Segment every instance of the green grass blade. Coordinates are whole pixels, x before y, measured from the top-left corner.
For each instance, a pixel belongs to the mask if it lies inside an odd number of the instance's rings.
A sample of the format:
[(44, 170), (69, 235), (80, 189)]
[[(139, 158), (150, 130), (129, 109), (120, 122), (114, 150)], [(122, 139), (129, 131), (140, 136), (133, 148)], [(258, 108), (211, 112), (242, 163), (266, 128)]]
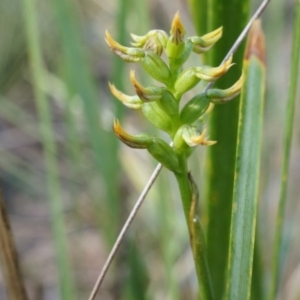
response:
[(45, 161), (47, 174), (48, 193), (50, 202), (50, 211), (53, 229), (59, 274), (59, 281), (62, 299), (76, 299), (74, 291), (74, 287), (68, 260), (64, 223), (62, 201), (56, 155), (56, 146), (54, 140), (54, 134), (51, 121), (51, 112), (48, 100), (42, 90), (43, 84), (43, 64), (41, 50), (38, 35), (38, 28), (36, 9), (36, 1), (30, 0), (22, 0), (23, 4), (24, 18), (28, 42), (28, 48), (32, 72), (34, 88), (35, 92), (36, 104), (39, 116), (41, 135), (44, 148)]
[[(0, 102), (1, 108), (0, 113), (0, 117), (5, 120), (12, 123), (15, 126), (19, 128), (25, 133), (30, 136), (38, 140), (39, 136), (35, 127), (35, 119), (31, 116), (25, 111), (23, 110), (11, 101), (11, 99), (7, 99), (2, 96), (2, 94), (0, 94)], [(17, 118), (15, 117), (18, 116)]]
[(193, 20), (196, 30), (197, 34), (201, 36), (202, 35), (206, 34), (208, 31), (208, 13), (207, 15), (208, 9), (208, 0), (189, 0), (189, 4), (190, 10)]
[(236, 160), (235, 173), (230, 241), (228, 268), (227, 289), (225, 299), (232, 300), (245, 299), (250, 299), (252, 271), (254, 250), (257, 205), (259, 176), (263, 108), (265, 85), (265, 68), (264, 37), (260, 27), (259, 20), (255, 22), (251, 30), (247, 47), (244, 65), (244, 70), (246, 78), (241, 97), (238, 136)]
[(273, 260), (272, 265), (272, 279), (270, 292), (268, 300), (274, 300), (278, 289), (279, 279), (280, 256), (279, 257), (282, 240), (282, 226), (286, 202), (287, 187), (289, 166), (291, 147), (293, 130), (293, 126), (297, 85), (297, 81), (299, 68), (300, 46), (300, 1), (295, 0), (295, 6), (294, 13), (295, 11), (294, 27), (291, 60), (291, 65), (290, 84), (289, 89), (285, 124), (284, 135), (284, 147), (281, 174), (281, 187), (279, 204), (276, 225)]
[(166, 176), (171, 176), (165, 172), (162, 172), (156, 182), (157, 188), (159, 192), (156, 205), (157, 211), (158, 225), (160, 229), (158, 238), (159, 238), (158, 242), (161, 247), (161, 255), (163, 259), (165, 273), (166, 283), (166, 289), (168, 292), (168, 298), (173, 300), (177, 300), (181, 299), (180, 294), (180, 287), (176, 278), (176, 274), (174, 271), (174, 266), (176, 262), (178, 249), (177, 240), (171, 241), (169, 238), (170, 232), (174, 231), (177, 232), (176, 229), (181, 226), (181, 222), (179, 226), (176, 219), (174, 222), (174, 215), (177, 215), (173, 205), (172, 201), (164, 201), (167, 199), (172, 199), (170, 179)]
[(263, 264), (261, 256), (262, 251), (261, 250), (260, 245), (260, 241), (258, 237), (257, 230), (256, 232), (254, 249), (253, 266), (252, 276), (251, 289), (251, 299), (254, 300), (261, 300), (265, 299), (264, 281), (264, 277), (265, 273), (263, 268)]
[[(127, 33), (126, 22), (128, 10), (129, 7), (127, 2), (120, 0), (118, 6), (118, 10), (116, 18), (117, 36), (117, 41), (122, 45), (126, 45), (128, 41), (127, 40), (128, 37), (126, 35)], [(116, 86), (120, 90), (124, 90), (124, 69), (125, 63), (117, 56), (113, 56), (113, 68), (112, 81)], [(119, 101), (113, 101), (116, 109), (116, 118), (120, 119), (122, 117), (124, 110), (124, 105)]]
[[(78, 95), (82, 98), (84, 113), (87, 126), (88, 136), (91, 146), (93, 155), (90, 159), (95, 167), (96, 172), (103, 177), (107, 202), (105, 207), (99, 208), (99, 202), (95, 202), (96, 208), (99, 212), (102, 211), (102, 216), (109, 216), (106, 218), (102, 218), (102, 224), (109, 246), (113, 243), (119, 227), (120, 206), (119, 206), (117, 185), (118, 177), (117, 173), (118, 169), (117, 160), (112, 161), (110, 157), (116, 157), (116, 144), (114, 135), (105, 133), (100, 125), (99, 118), (99, 103), (96, 88), (91, 73), (85, 51), (82, 34), (75, 5), (69, 0), (52, 0), (54, 13), (62, 45), (64, 66), (67, 73), (67, 83), (71, 96)], [(70, 132), (71, 136), (76, 136), (76, 133)]]
[[(215, 146), (209, 147), (208, 152), (206, 174), (207, 185), (206, 198), (206, 205), (208, 221), (206, 230), (207, 242), (207, 248), (208, 257), (214, 288), (216, 292), (216, 299), (221, 299), (225, 288), (225, 278), (227, 263), (228, 252), (233, 188), (235, 157), (237, 133), (239, 101), (236, 99), (229, 104), (216, 106), (211, 114), (209, 127), (211, 139), (218, 141)], [(213, 48), (208, 53), (206, 60), (210, 65), (215, 66), (219, 65), (223, 58), (245, 26), (248, 19), (249, 11), (249, 0), (232, 0), (228, 1), (216, 0), (209, 1), (208, 14), (209, 18), (208, 23), (208, 30), (211, 31), (223, 25), (223, 36)], [(227, 74), (216, 83), (217, 87), (226, 88), (236, 81), (241, 73), (244, 50), (244, 42), (234, 56), (235, 67)]]
[[(130, 32), (143, 35), (149, 30), (149, 9), (147, 1), (128, 1), (118, 0), (118, 9), (116, 19), (116, 37), (118, 42), (123, 45), (127, 45), (129, 42), (130, 36), (128, 32), (128, 28), (133, 28)], [(126, 267), (130, 270), (128, 275), (129, 275), (123, 283), (123, 290), (128, 292), (124, 294), (124, 299), (137, 300), (143, 300), (147, 299), (147, 289), (149, 281), (148, 271), (143, 253), (140, 252), (140, 248), (136, 244), (136, 240), (131, 238), (127, 240), (128, 253)], [(128, 85), (129, 75), (126, 71), (126, 63), (117, 56), (113, 55), (112, 70), (112, 82), (121, 90), (126, 90), (126, 85)], [(127, 113), (128, 109), (119, 101), (111, 100), (115, 107), (114, 112), (114, 116), (119, 119), (122, 119), (123, 115)], [(112, 134), (111, 139), (110, 150), (115, 154), (110, 154), (117, 157), (120, 141)], [(119, 162), (115, 160), (115, 176), (116, 178), (121, 166)], [(135, 25), (130, 17), (130, 16), (134, 16), (136, 23)], [(126, 199), (121, 199), (123, 203)], [(127, 26), (127, 21), (130, 21)], [(122, 207), (121, 203), (119, 206)]]
[(126, 299), (135, 300), (133, 299), (142, 300), (147, 300), (146, 292), (149, 281), (147, 269), (143, 257), (140, 252), (137, 246), (135, 241), (130, 241), (129, 249), (129, 265), (130, 267), (128, 284), (127, 285), (129, 289), (129, 297)]

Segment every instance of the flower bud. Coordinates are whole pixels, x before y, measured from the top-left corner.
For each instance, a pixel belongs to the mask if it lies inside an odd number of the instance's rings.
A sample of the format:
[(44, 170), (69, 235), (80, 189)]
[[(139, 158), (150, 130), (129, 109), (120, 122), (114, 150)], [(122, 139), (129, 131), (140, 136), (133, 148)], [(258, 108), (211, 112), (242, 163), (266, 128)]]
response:
[(109, 87), (112, 94), (126, 106), (132, 109), (140, 109), (143, 102), (141, 100), (138, 96), (134, 95), (135, 96), (130, 96), (123, 93), (117, 89), (116, 88), (113, 84), (109, 83)]
[(179, 153), (186, 152), (187, 149), (189, 148), (186, 143), (182, 137), (183, 129), (187, 126), (185, 125), (179, 128), (174, 136), (173, 141), (173, 145), (177, 152)]
[(113, 51), (120, 57), (125, 61), (136, 62), (140, 61), (145, 55), (145, 51), (141, 49), (137, 48), (131, 48), (123, 46), (116, 42), (111, 36), (107, 30), (106, 29), (105, 35), (106, 33), (106, 39), (105, 39), (107, 43), (111, 49)]
[(193, 36), (195, 37), (190, 37), (189, 39), (193, 44), (194, 46), (193, 51), (196, 53), (201, 54), (207, 51), (221, 38), (222, 34), (222, 27), (219, 27), (219, 28), (201, 37)]
[(208, 107), (204, 114), (201, 115), (199, 119), (200, 123), (202, 123), (203, 124), (205, 120), (206, 117), (211, 113), (215, 106), (215, 104), (211, 102), (210, 102)]
[(208, 137), (205, 137), (206, 133), (206, 129), (205, 128), (201, 134), (200, 134), (196, 127), (189, 126), (185, 126), (182, 131), (182, 137), (189, 147), (194, 147), (198, 145), (203, 145), (208, 146), (218, 143), (215, 141), (210, 141), (209, 142)]
[(120, 124), (118, 120), (114, 121), (113, 129), (118, 138), (124, 143), (128, 146), (132, 148), (143, 149), (147, 149), (149, 153), (165, 167), (174, 172), (179, 169), (179, 161), (174, 149), (169, 146), (166, 142), (158, 138), (153, 138), (145, 134), (131, 135), (124, 131)]
[(133, 46), (138, 47), (143, 47), (144, 50), (149, 50), (155, 53), (160, 56), (161, 55), (163, 50), (166, 46), (168, 40), (168, 36), (167, 33), (162, 30), (151, 30), (144, 36), (139, 36), (132, 34), (131, 35), (135, 43), (131, 43)]
[(205, 113), (208, 108), (210, 103), (210, 99), (203, 93), (200, 94), (192, 98), (182, 109), (180, 115), (180, 120), (182, 124), (190, 124), (194, 122)]
[(233, 64), (231, 64), (232, 60), (232, 56), (229, 56), (231, 57), (218, 67), (203, 66), (194, 68), (196, 77), (203, 80), (213, 82), (211, 81), (215, 81), (227, 72), (228, 70)]
[(166, 51), (166, 53), (169, 59), (176, 59), (180, 58), (184, 50), (184, 43), (180, 43), (179, 45), (174, 44), (170, 38), (167, 44)]
[(166, 142), (161, 139), (157, 138), (155, 138), (154, 140), (153, 138), (153, 143), (147, 147), (148, 152), (158, 161), (165, 167), (174, 172), (178, 171), (179, 169), (179, 160), (176, 153), (173, 148), (166, 143)]
[(150, 51), (145, 51), (145, 56), (141, 59), (141, 63), (143, 67), (147, 72), (148, 74), (158, 81), (168, 84), (170, 80), (170, 71), (168, 67), (164, 61), (156, 54)]
[(170, 65), (170, 69), (172, 70), (176, 70), (180, 68), (186, 61), (189, 57), (192, 51), (194, 46), (192, 42), (189, 40), (188, 40), (184, 42), (184, 48), (181, 54), (178, 58), (169, 58)]
[(178, 109), (179, 111), (178, 103), (171, 92), (166, 89), (163, 92), (159, 101), (161, 108), (171, 117), (178, 117)]
[(145, 134), (133, 135), (131, 135), (124, 131), (119, 122), (116, 118), (114, 121), (113, 129), (117, 137), (124, 143), (128, 146), (132, 148), (144, 149), (147, 148), (153, 143), (152, 138)]
[(157, 102), (150, 102), (148, 103), (144, 103), (142, 106), (142, 110), (146, 118), (156, 127), (170, 134), (172, 134), (173, 130), (172, 126), (172, 122), (171, 118), (167, 114), (160, 106)]
[(168, 91), (165, 87), (161, 87), (153, 86), (144, 87), (136, 80), (135, 76), (135, 72), (132, 70), (130, 73), (130, 77), (131, 81), (135, 88), (136, 92), (140, 99), (144, 102), (149, 102), (158, 101), (162, 109), (167, 115), (172, 116), (177, 114), (178, 116), (178, 104), (176, 100), (170, 91)]
[(184, 45), (183, 41), (185, 32), (185, 30), (182, 23), (180, 19), (179, 12), (177, 12), (174, 17), (173, 20), (170, 33), (171, 35), (168, 41), (166, 48), (166, 53), (169, 59), (170, 58), (179, 58), (181, 55), (184, 49)]
[(177, 45), (179, 45), (183, 40), (185, 32), (185, 30), (180, 18), (179, 12), (177, 12), (174, 17), (172, 23), (170, 33), (172, 38), (172, 42)]
[(135, 89), (137, 94), (142, 101), (147, 102), (156, 101), (160, 99), (161, 99), (162, 93), (164, 92), (165, 88), (163, 87), (158, 87), (154, 86), (144, 87), (136, 80), (135, 75), (135, 73), (132, 69), (130, 72), (130, 79)]
[(206, 93), (207, 97), (209, 98), (212, 103), (219, 104), (225, 103), (230, 100), (237, 96), (240, 92), (242, 88), (244, 80), (244, 75), (242, 74), (238, 81), (233, 85), (230, 88), (222, 90), (223, 89), (209, 89)]
[(195, 68), (193, 67), (191, 67), (182, 72), (179, 76), (174, 85), (176, 95), (179, 96), (180, 96), (184, 93), (192, 88), (198, 84), (200, 80), (196, 75)]

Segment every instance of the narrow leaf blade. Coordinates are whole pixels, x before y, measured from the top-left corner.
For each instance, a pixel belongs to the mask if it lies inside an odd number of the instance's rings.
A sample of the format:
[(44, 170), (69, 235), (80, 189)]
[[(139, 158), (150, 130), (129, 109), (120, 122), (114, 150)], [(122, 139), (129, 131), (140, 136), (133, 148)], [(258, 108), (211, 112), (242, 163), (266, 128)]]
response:
[(244, 65), (244, 71), (246, 76), (246, 80), (241, 97), (237, 146), (234, 187), (232, 213), (231, 231), (230, 238), (228, 277), (226, 299), (250, 299), (251, 282), (255, 237), (256, 217), (258, 193), (259, 174), (263, 108), (263, 103), (265, 86), (264, 37), (260, 27), (259, 21), (255, 21), (251, 30), (247, 47)]

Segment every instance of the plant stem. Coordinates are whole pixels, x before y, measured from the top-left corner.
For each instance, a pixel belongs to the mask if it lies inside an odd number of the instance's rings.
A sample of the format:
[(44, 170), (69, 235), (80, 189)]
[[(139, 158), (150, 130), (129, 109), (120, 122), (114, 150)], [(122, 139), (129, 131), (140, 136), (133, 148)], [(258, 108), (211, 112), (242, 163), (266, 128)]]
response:
[(0, 188), (0, 258), (3, 275), (7, 290), (8, 298), (12, 300), (26, 300), (28, 299), (24, 285), (23, 279), (20, 268), (19, 263), (19, 259), (13, 236), (10, 224), (8, 215), (6, 210), (1, 187)]
[(179, 157), (180, 159), (180, 169), (182, 171), (178, 173), (174, 173), (178, 183), (182, 200), (185, 215), (187, 223), (190, 236), (190, 241), (193, 255), (199, 284), (201, 299), (206, 300), (210, 300), (214, 299), (213, 291), (210, 274), (206, 252), (204, 236), (197, 211), (198, 193), (197, 188), (193, 180), (191, 175), (188, 171), (187, 164), (187, 158), (183, 155)]

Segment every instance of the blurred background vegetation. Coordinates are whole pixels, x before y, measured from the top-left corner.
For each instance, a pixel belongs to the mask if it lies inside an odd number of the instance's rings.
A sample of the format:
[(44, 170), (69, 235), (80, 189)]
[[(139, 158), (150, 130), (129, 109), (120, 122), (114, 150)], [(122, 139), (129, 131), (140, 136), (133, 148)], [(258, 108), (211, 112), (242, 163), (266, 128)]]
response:
[[(173, 15), (179, 10), (188, 35), (196, 35), (187, 1), (149, 0), (90, 0), (86, 1), (66, 0), (36, 1), (34, 16), (20, 1), (1, 0), (0, 7), (0, 179), (15, 238), (30, 299), (60, 299), (64, 294), (62, 286), (63, 281), (75, 287), (73, 298), (86, 299), (119, 231), (135, 201), (153, 171), (155, 163), (146, 152), (126, 148), (117, 140), (112, 132), (113, 117), (119, 117), (131, 133), (152, 130), (147, 122), (115, 100), (108, 91), (108, 81), (113, 82), (118, 89), (133, 94), (128, 74), (132, 67), (139, 72), (138, 66), (124, 63), (111, 53), (104, 40), (104, 32), (107, 28), (114, 38), (122, 44), (130, 45), (130, 32), (141, 35), (154, 28), (162, 29), (168, 32)], [(185, 222), (176, 184), (172, 174), (163, 170), (129, 232), (99, 293), (99, 299), (195, 299), (197, 285)], [(262, 264), (266, 273), (266, 288), (270, 279), (272, 245), (279, 192), (284, 112), (287, 97), (293, 1), (272, 0), (262, 18), (267, 41), (267, 88), (265, 110), (259, 206), (258, 235), (262, 252)], [(281, 272), (280, 299), (300, 299), (300, 241), (299, 237), (300, 189), (300, 109), (299, 104), (296, 112), (286, 215), (284, 222), (284, 256)], [(52, 125), (55, 147), (48, 150), (58, 171), (50, 171), (44, 155), (40, 124), (45, 121), (39, 112), (30, 65), (34, 59), (28, 53), (25, 16), (35, 18), (39, 41), (38, 50), (42, 57), (42, 64), (38, 76), (43, 96), (47, 100), (49, 121)], [(204, 178), (205, 151), (198, 148), (191, 160), (191, 168), (200, 186), (201, 202), (204, 202), (202, 189)], [(0, 277), (0, 299), (6, 299), (5, 283)], [(189, 64), (199, 64), (199, 59), (195, 54)], [(252, 12), (260, 2), (256, 0), (251, 2)], [(150, 82), (143, 73), (139, 73), (145, 83)], [(201, 86), (192, 90), (190, 96), (201, 90)]]

